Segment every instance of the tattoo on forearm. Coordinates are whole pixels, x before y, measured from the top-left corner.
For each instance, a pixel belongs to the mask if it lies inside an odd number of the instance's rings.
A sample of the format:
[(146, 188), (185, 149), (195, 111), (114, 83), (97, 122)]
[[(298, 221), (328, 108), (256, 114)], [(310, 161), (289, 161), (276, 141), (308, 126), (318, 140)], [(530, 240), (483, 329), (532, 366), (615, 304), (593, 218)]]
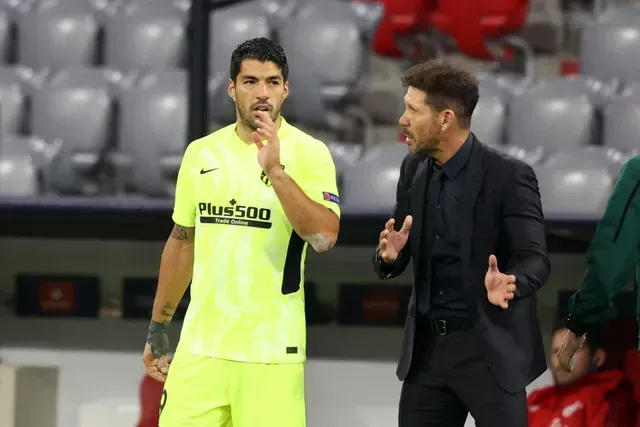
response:
[(162, 322), (158, 322), (164, 325), (168, 325), (170, 322), (175, 312), (176, 308), (176, 307), (169, 303), (168, 303), (166, 304), (165, 304), (161, 312), (161, 316), (165, 317), (166, 319), (165, 318)]
[(171, 233), (171, 237), (177, 240), (181, 240), (183, 241), (188, 239), (188, 236), (186, 227), (175, 224)]

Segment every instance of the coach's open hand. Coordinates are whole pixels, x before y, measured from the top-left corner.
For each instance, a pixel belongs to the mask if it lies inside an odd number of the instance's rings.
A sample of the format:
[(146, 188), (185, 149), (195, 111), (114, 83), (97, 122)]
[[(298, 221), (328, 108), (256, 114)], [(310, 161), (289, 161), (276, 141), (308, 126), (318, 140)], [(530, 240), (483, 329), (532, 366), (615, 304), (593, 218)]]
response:
[[(264, 172), (268, 175), (273, 171), (281, 170), (280, 155), (280, 142), (277, 134), (277, 130), (273, 121), (267, 112), (261, 111), (256, 112), (259, 118), (254, 122), (258, 125), (258, 129), (252, 133), (252, 137), (258, 149), (258, 161)], [(266, 139), (268, 143), (265, 145), (262, 139)]]
[(485, 277), (485, 286), (487, 290), (488, 299), (491, 303), (504, 309), (508, 308), (509, 301), (514, 297), (516, 277), (513, 275), (507, 275), (500, 272), (497, 266), (497, 259), (494, 255), (490, 255), (488, 270)]
[(408, 215), (405, 219), (400, 231), (395, 231), (394, 226), (395, 220), (392, 218), (386, 223), (385, 228), (381, 233), (379, 239), (380, 256), (385, 263), (391, 263), (395, 262), (400, 252), (404, 247), (408, 241), (409, 233), (412, 223), (412, 216)]
[(561, 368), (568, 372), (571, 372), (573, 368), (573, 357), (583, 344), (585, 340), (586, 335), (580, 337), (570, 330), (568, 330), (566, 334), (559, 350), (557, 354), (558, 360)]

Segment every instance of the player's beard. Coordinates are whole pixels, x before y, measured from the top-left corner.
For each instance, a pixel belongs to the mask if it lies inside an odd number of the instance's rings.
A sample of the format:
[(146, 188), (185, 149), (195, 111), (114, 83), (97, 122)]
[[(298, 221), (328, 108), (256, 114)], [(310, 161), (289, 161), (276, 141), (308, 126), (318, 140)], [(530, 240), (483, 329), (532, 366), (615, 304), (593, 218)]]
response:
[[(252, 131), (258, 130), (258, 126), (256, 123), (256, 118), (254, 114), (254, 109), (257, 105), (253, 105), (248, 108), (241, 108), (236, 103), (236, 110), (242, 124)], [(276, 107), (269, 105), (270, 110), (268, 112), (272, 120), (275, 122), (280, 115), (281, 111), (281, 106)]]

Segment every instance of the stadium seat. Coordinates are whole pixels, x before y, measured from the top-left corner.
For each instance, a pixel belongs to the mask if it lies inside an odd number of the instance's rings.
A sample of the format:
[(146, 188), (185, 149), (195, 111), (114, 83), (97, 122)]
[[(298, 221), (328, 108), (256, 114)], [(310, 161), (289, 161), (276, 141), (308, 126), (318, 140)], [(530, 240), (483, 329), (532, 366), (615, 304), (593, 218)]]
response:
[(580, 68), (583, 74), (592, 76), (602, 81), (618, 81), (623, 84), (640, 80), (640, 7), (636, 6), (613, 9), (603, 14), (583, 28), (581, 42)]
[(118, 139), (118, 151), (114, 158), (114, 162), (121, 180), (126, 186), (130, 186), (148, 196), (167, 197), (173, 191), (169, 182), (176, 177), (187, 141), (187, 104), (186, 100), (187, 82), (186, 72), (178, 70), (165, 70), (144, 76), (139, 85), (133, 90), (128, 91), (121, 97), (121, 118)]
[(359, 97), (368, 83), (370, 75), (370, 40), (381, 18), (383, 6), (376, 4), (331, 2), (307, 3), (295, 17), (285, 22), (279, 33), (280, 42), (287, 53), (292, 72), (290, 78), (290, 95), (283, 108), (284, 115), (311, 127), (323, 127), (327, 125), (338, 128), (327, 119), (330, 110), (344, 110), (344, 106)]
[(0, 134), (22, 134), (26, 133), (29, 127), (27, 112), (27, 107), (29, 80), (33, 75), (32, 71), (26, 68), (18, 66), (5, 66), (0, 68), (0, 103), (1, 107), (0, 122)]
[(32, 133), (48, 142), (61, 141), (62, 146), (51, 167), (48, 188), (62, 194), (91, 194), (98, 190), (94, 186), (95, 168), (103, 153), (113, 138), (113, 99), (110, 93), (110, 87), (107, 79), (101, 85), (96, 81), (79, 80), (58, 81), (54, 86), (48, 85), (34, 93), (32, 101), (32, 120), (31, 125)]
[(604, 211), (608, 198), (622, 166), (621, 162), (616, 161), (615, 153), (600, 147), (577, 147), (564, 150), (553, 155), (546, 161), (534, 167), (538, 180), (545, 217), (552, 219), (570, 218), (575, 219), (599, 219)]
[(377, 54), (385, 57), (404, 58), (413, 56), (410, 51), (419, 40), (417, 36), (425, 33), (427, 26), (424, 18), (435, 6), (435, 0), (353, 0), (364, 3), (382, 3), (384, 7), (384, 13), (379, 25), (376, 30), (372, 45), (373, 51)]
[(336, 141), (327, 143), (327, 147), (328, 147), (332, 156), (336, 169), (338, 187), (341, 193), (342, 191), (345, 175), (359, 160), (363, 153), (363, 145), (350, 143), (341, 143)]
[(132, 74), (126, 74), (119, 71), (101, 67), (90, 68), (84, 67), (72, 67), (59, 70), (51, 75), (48, 85), (52, 87), (62, 87), (70, 85), (89, 87), (95, 86), (98, 87), (105, 87), (105, 84), (111, 95), (115, 97), (119, 97), (123, 90), (130, 89), (135, 83), (135, 76)]
[(606, 146), (617, 149), (627, 151), (640, 151), (640, 85), (636, 85), (624, 91), (605, 106), (603, 116), (603, 141)]
[(138, 0), (128, 3), (125, 7), (119, 8), (115, 15), (108, 19), (106, 24), (105, 61), (107, 66), (124, 71), (139, 70), (144, 72), (167, 68), (180, 68), (184, 66), (186, 55), (186, 32), (187, 10), (176, 5), (170, 1)]
[(61, 2), (47, 1), (42, 1), (30, 10), (20, 15), (18, 23), (18, 62), (35, 70), (46, 69), (55, 69), (77, 65), (89, 66), (97, 63), (99, 26), (95, 16), (95, 11), (87, 0), (66, 0)]
[(31, 196), (38, 194), (38, 187), (37, 170), (31, 155), (33, 150), (32, 143), (32, 138), (8, 134), (4, 135), (0, 135), (0, 195), (25, 196)]
[(534, 0), (529, 2), (530, 8), (525, 22), (519, 34), (531, 47), (536, 52), (550, 54), (558, 53), (562, 49), (564, 22), (564, 17), (560, 2), (556, 0)]
[(407, 146), (403, 144), (386, 144), (377, 145), (369, 150), (357, 163), (347, 170), (344, 176), (342, 200), (343, 212), (358, 214), (390, 214), (394, 204), (401, 163), (408, 153)]
[(429, 14), (428, 20), (437, 30), (452, 37), (455, 41), (458, 49), (461, 53), (471, 57), (488, 60), (494, 59), (494, 54), (488, 50), (485, 44), (487, 40), (505, 37), (515, 33), (524, 25), (528, 12), (528, 0), (487, 0), (483, 1), (469, 0), (438, 0), (435, 11)]
[(490, 147), (510, 156), (523, 161), (528, 164), (532, 166), (536, 165), (543, 161), (548, 155), (546, 150), (541, 147), (533, 148), (525, 148), (512, 145), (495, 145), (491, 144)]
[(12, 37), (12, 25), (11, 18), (6, 10), (0, 9), (0, 64), (5, 64), (9, 63), (11, 59), (11, 55), (13, 51), (14, 45)]
[(611, 93), (600, 83), (592, 79), (581, 77), (569, 77), (542, 80), (521, 95), (513, 97), (509, 107), (509, 117), (507, 123), (507, 143), (527, 148), (542, 146), (551, 150), (582, 145), (598, 145), (599, 125), (596, 113)]
[(500, 87), (494, 80), (479, 80), (479, 89), (480, 97), (477, 105), (473, 113), (471, 123), (471, 129), (476, 136), (483, 142), (489, 144), (503, 144), (505, 137), (507, 98), (504, 88)]
[(233, 51), (237, 46), (246, 40), (257, 37), (271, 38), (274, 21), (278, 19), (279, 13), (287, 11), (282, 7), (278, 8), (276, 4), (271, 10), (265, 8), (265, 3), (258, 1), (251, 2), (230, 6), (211, 13), (211, 21), (209, 71), (211, 77), (209, 86), (210, 98), (209, 108), (211, 118), (216, 122), (226, 124), (235, 121), (235, 107), (227, 92), (228, 88), (230, 58)]

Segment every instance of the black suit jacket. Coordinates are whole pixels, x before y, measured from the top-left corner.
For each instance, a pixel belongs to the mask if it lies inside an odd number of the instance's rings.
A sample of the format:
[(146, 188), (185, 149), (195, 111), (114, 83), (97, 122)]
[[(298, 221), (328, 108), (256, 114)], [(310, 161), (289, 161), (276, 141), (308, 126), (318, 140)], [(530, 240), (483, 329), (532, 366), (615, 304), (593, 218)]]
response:
[[(525, 163), (484, 145), (472, 134), (473, 146), (467, 167), (465, 191), (460, 201), (461, 253), (464, 270), (467, 301), (477, 340), (469, 343), (469, 347), (480, 347), (490, 369), (501, 386), (510, 393), (523, 389), (546, 370), (545, 353), (540, 331), (535, 292), (545, 284), (550, 272), (550, 263), (547, 255), (544, 221), (537, 179), (531, 167)], [(403, 273), (412, 258), (415, 278), (420, 276), (421, 269), (428, 268), (422, 261), (432, 244), (423, 245), (422, 233), (432, 236), (432, 229), (423, 223), (428, 171), (432, 162), (427, 156), (408, 154), (402, 162), (393, 216), (396, 229), (400, 229), (406, 216), (413, 215), (413, 222), (408, 242), (393, 265), (381, 264), (376, 250), (374, 267), (380, 279), (390, 279)], [(484, 281), (490, 254), (497, 255), (499, 271), (516, 275), (516, 294), (506, 310), (488, 302)], [(416, 331), (416, 285), (415, 280), (405, 325), (403, 347), (397, 370), (398, 379), (404, 380), (411, 366), (415, 333), (428, 334), (430, 331)]]

